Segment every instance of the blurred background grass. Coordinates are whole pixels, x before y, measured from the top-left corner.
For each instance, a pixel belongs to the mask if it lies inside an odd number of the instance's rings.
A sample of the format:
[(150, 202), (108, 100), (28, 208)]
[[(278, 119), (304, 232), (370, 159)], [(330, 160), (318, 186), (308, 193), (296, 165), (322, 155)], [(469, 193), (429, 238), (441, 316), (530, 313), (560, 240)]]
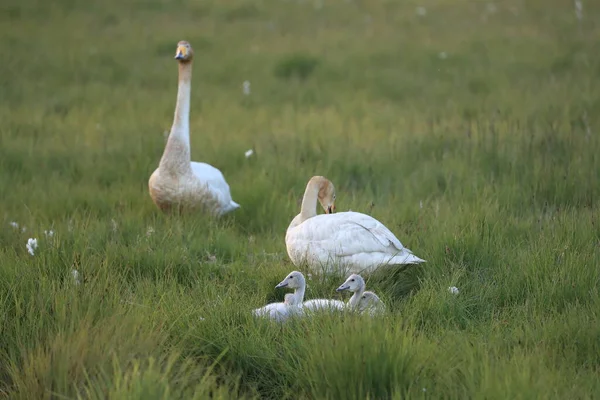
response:
[[(584, 0), (580, 18), (572, 1), (513, 0), (505, 1), (300, 1), (200, 0), (79, 1), (4, 0), (0, 8), (0, 216), (0, 391), (8, 398), (252, 398), (593, 398), (600, 388), (599, 253), (599, 151), (600, 5)], [(367, 284), (388, 303), (389, 316), (373, 320), (349, 316), (315, 318), (278, 326), (251, 320), (249, 310), (284, 297), (272, 287), (294, 268), (285, 253), (284, 230), (297, 211), (306, 181), (316, 173), (332, 179), (338, 191), (338, 209), (367, 212), (384, 223), (427, 264), (404, 271), (389, 271), (372, 277)], [(147, 194), (147, 181), (161, 155), (173, 115), (177, 70), (173, 55), (178, 40), (189, 40), (195, 50), (191, 126), (193, 160), (209, 162), (222, 170), (241, 209), (217, 222), (198, 214), (182, 219), (159, 215)], [(344, 277), (315, 278), (310, 279), (307, 297), (333, 297)], [(40, 247), (32, 258), (24, 247), (28, 238), (38, 238)], [(80, 271), (83, 283), (73, 286), (71, 269)], [(243, 95), (242, 82), (251, 82), (251, 95)], [(458, 286), (460, 295), (450, 295), (447, 286)]]

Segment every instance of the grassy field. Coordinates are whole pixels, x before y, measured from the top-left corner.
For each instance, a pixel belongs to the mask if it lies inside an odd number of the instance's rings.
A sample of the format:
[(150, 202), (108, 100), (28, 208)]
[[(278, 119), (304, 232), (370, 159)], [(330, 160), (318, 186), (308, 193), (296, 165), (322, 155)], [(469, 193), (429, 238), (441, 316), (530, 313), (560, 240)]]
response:
[[(471, 1), (461, 0), (188, 0), (82, 1), (3, 0), (0, 15), (0, 397), (15, 399), (202, 399), (206, 398), (339, 399), (391, 398), (500, 399), (592, 399), (600, 393), (600, 54), (600, 3), (584, 0), (581, 20), (572, 1), (544, 0)], [(283, 235), (296, 213), (306, 183), (312, 175), (325, 175), (337, 185), (337, 209), (367, 212), (384, 223), (427, 264), (404, 271), (389, 271), (371, 276), (367, 285), (381, 296), (390, 310), (384, 317), (326, 316), (278, 325), (252, 319), (249, 310), (283, 298), (285, 291), (273, 289), (294, 267), (287, 257)], [(193, 160), (209, 162), (222, 170), (241, 209), (217, 222), (201, 215), (171, 217), (160, 214), (150, 200), (146, 182), (158, 164), (172, 120), (176, 88), (175, 44), (188, 39), (195, 50), (191, 124)], [(346, 277), (311, 277), (306, 297), (342, 298), (334, 290)], [(39, 246), (32, 257), (26, 248), (28, 238), (37, 238)], [(83, 283), (75, 285), (70, 271), (78, 269)], [(242, 82), (251, 81), (251, 95), (243, 95)], [(460, 288), (458, 296), (447, 292), (450, 285)]]

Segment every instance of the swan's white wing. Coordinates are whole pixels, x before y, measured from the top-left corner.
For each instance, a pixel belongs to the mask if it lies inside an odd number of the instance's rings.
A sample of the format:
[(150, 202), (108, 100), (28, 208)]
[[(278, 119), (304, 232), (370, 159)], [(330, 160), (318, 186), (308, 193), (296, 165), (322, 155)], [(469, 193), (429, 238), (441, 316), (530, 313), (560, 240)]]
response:
[(194, 174), (201, 182), (209, 184), (212, 189), (229, 194), (230, 190), (229, 186), (220, 170), (208, 164), (204, 163), (195, 162), (191, 162), (191, 167)]
[(207, 185), (210, 191), (220, 204), (223, 212), (227, 212), (240, 207), (239, 204), (233, 201), (231, 195), (229, 186), (220, 170), (206, 163), (195, 162), (191, 162), (191, 166), (193, 174), (200, 182)]
[(305, 221), (293, 230), (292, 238), (297, 243), (302, 243), (317, 247), (324, 251), (332, 252), (338, 256), (348, 256), (360, 253), (383, 252), (391, 255), (406, 249), (393, 233), (377, 220), (367, 215), (354, 212), (342, 212), (338, 213), (318, 215)]

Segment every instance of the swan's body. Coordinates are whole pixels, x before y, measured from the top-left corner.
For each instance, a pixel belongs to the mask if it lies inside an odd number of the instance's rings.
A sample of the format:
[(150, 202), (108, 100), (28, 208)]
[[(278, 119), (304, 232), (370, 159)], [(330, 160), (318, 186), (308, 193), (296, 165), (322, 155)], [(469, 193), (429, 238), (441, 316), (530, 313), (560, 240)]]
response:
[(258, 317), (266, 317), (274, 320), (278, 322), (282, 322), (286, 320), (293, 315), (298, 314), (302, 311), (295, 302), (295, 298), (293, 294), (289, 293), (284, 296), (284, 302), (272, 303), (266, 305), (266, 306), (253, 310), (253, 314)]
[(310, 299), (312, 300), (305, 301), (302, 306), (304, 310), (313, 311), (327, 311), (344, 310), (347, 305), (343, 302), (338, 300), (330, 299)]
[(205, 163), (191, 162), (189, 122), (192, 67), (193, 52), (188, 42), (179, 42), (175, 58), (179, 61), (179, 77), (177, 101), (173, 125), (162, 157), (158, 168), (154, 171), (149, 180), (149, 189), (152, 200), (162, 211), (173, 210), (189, 210), (200, 209), (217, 216), (223, 215), (240, 207), (237, 203), (232, 200), (229, 187), (223, 175), (217, 168)]
[(301, 213), (292, 220), (286, 232), (286, 245), (289, 257), (295, 265), (306, 264), (315, 271), (328, 270), (333, 266), (354, 273), (364, 272), (369, 273), (384, 265), (412, 264), (424, 262), (403, 245), (391, 231), (376, 219), (365, 214), (350, 211), (323, 215), (316, 215), (317, 199), (328, 212), (335, 210), (335, 192), (330, 181), (322, 177), (313, 177), (307, 185), (303, 199)]

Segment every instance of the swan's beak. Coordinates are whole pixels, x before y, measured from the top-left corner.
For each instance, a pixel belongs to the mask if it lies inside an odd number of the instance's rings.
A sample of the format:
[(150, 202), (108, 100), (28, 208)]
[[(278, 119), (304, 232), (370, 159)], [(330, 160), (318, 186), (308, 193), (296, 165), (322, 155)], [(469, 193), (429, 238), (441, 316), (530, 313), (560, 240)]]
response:
[(334, 204), (327, 206), (327, 212), (325, 213), (330, 214), (331, 214), (335, 212), (336, 209), (335, 204)]
[(286, 287), (288, 286), (288, 282), (284, 281), (280, 282), (277, 286), (276, 284), (275, 288), (279, 288)]
[(344, 284), (343, 284), (337, 288), (336, 291), (339, 292), (346, 290), (350, 289), (349, 288), (349, 286)]
[(177, 48), (176, 54), (174, 58), (178, 60), (181, 60), (185, 58), (187, 52), (185, 47), (180, 46), (180, 47)]

